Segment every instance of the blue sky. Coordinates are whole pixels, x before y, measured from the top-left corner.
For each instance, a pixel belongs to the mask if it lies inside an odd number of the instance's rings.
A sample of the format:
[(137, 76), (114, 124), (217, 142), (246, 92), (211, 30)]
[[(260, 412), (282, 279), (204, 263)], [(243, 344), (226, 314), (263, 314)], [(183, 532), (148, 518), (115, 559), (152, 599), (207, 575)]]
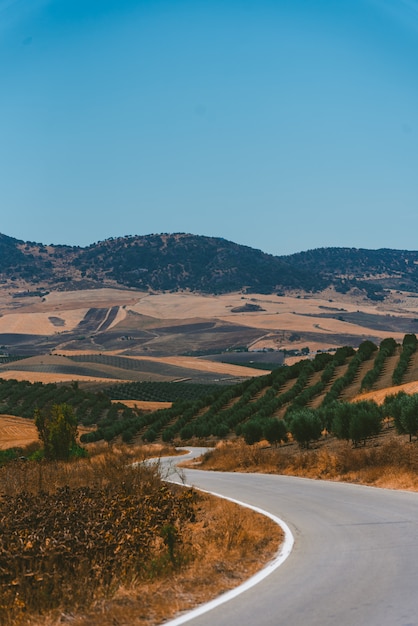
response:
[(45, 243), (85, 245), (114, 236), (168, 232), (186, 232), (225, 238), (278, 255), (325, 246), (418, 249), (418, 0), (0, 0), (0, 232), (21, 239)]

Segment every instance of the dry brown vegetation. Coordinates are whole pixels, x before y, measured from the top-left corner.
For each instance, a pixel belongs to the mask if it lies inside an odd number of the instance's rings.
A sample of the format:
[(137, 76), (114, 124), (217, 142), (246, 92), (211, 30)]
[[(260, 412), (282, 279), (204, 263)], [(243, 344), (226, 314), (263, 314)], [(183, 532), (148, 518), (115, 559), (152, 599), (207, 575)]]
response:
[(303, 451), (295, 444), (288, 444), (274, 449), (264, 442), (250, 446), (240, 440), (220, 443), (216, 448), (202, 457), (200, 468), (221, 471), (262, 472), (298, 476), (316, 479), (322, 479), (349, 482), (396, 489), (418, 490), (418, 442), (408, 442), (406, 437), (395, 436), (390, 425), (384, 435), (370, 442), (367, 447), (354, 448), (349, 442), (335, 440), (331, 437), (312, 449)]
[(12, 462), (0, 468), (0, 623), (8, 626), (57, 624), (68, 621), (76, 625), (155, 624), (237, 585), (259, 568), (276, 553), (281, 537), (281, 530), (267, 518), (227, 502), (162, 482), (154, 466), (132, 466), (132, 462), (144, 459), (143, 449), (98, 446), (89, 458), (67, 463)]

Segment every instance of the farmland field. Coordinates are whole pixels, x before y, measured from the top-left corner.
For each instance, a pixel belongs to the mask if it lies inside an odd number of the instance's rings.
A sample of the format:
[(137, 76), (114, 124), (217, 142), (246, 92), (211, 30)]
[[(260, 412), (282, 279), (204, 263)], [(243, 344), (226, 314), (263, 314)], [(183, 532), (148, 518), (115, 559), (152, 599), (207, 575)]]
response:
[[(345, 344), (358, 344), (360, 339), (365, 337), (378, 341), (390, 335), (400, 338), (402, 334), (416, 330), (418, 301), (407, 293), (390, 294), (383, 302), (376, 303), (364, 298), (340, 294), (330, 289), (320, 294), (298, 294), (286, 296), (236, 293), (212, 296), (192, 293), (169, 293), (151, 294), (134, 290), (104, 289), (69, 292), (51, 292), (43, 298), (36, 299), (1, 289), (0, 294), (0, 343), (9, 348), (12, 343), (21, 351), (31, 346), (36, 353), (45, 352), (46, 347), (60, 353), (66, 350), (97, 352), (110, 351), (128, 356), (178, 356), (193, 350), (218, 350), (245, 344), (252, 349), (297, 347), (310, 342), (323, 348)], [(254, 310), (244, 307), (254, 304)]]
[[(13, 447), (24, 447), (38, 440), (38, 433), (33, 421), (32, 420), (10, 415), (4, 415), (0, 414), (0, 450), (4, 450)], [(92, 429), (81, 426), (79, 426), (79, 435), (90, 431)]]

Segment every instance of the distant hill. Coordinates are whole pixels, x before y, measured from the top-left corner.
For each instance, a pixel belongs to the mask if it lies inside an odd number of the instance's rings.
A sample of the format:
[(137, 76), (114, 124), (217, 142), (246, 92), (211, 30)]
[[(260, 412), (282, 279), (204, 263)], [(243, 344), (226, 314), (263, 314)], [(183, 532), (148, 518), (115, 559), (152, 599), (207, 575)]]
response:
[(70, 290), (109, 286), (123, 286), (142, 290), (165, 291), (188, 290), (211, 294), (238, 291), (263, 293), (288, 292), (294, 290), (317, 292), (331, 285), (341, 292), (357, 289), (364, 291), (370, 299), (383, 299), (385, 288), (418, 292), (418, 252), (400, 251), (387, 249), (369, 250), (350, 248), (323, 248), (286, 256), (275, 256), (219, 238), (197, 236), (189, 234), (165, 234), (116, 238), (95, 243), (85, 248), (25, 242), (0, 234), (0, 279), (3, 284), (14, 284), (33, 289), (35, 294), (40, 290), (49, 288)]
[(362, 289), (373, 299), (382, 299), (384, 295), (384, 289), (390, 289), (417, 292), (418, 288), (418, 252), (401, 250), (385, 249), (374, 250), (351, 248), (335, 248), (331, 247), (311, 250), (284, 257), (280, 257), (292, 266), (301, 271), (318, 274), (324, 282), (328, 284), (332, 283), (339, 292), (346, 292), (355, 287)]

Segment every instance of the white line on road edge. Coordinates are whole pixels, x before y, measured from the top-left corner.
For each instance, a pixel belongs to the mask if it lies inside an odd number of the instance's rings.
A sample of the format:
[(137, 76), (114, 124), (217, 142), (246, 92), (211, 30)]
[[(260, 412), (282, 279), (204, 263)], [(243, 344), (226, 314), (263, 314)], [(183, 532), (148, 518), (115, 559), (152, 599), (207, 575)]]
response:
[(194, 609), (168, 622), (164, 622), (164, 626), (179, 626), (211, 610), (236, 597), (248, 590), (260, 582), (280, 566), (287, 559), (290, 554), (294, 544), (294, 538), (292, 532), (285, 522), (276, 516), (262, 509), (226, 496), (194, 487), (193, 487), (205, 493), (209, 493), (216, 497), (222, 498), (259, 513), (268, 517), (281, 527), (285, 535), (285, 537), (275, 558), (271, 561), (265, 567), (242, 584), (237, 587), (226, 592), (217, 598)]

